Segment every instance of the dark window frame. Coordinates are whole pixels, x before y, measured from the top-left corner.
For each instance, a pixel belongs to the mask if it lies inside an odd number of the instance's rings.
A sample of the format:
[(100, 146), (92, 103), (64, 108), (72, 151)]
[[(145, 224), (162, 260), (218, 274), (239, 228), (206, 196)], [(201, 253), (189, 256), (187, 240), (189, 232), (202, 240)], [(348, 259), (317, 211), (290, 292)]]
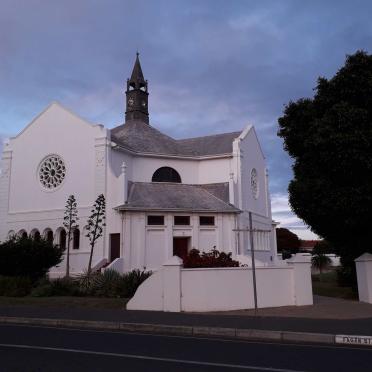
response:
[[(191, 219), (189, 215), (178, 215), (174, 216), (173, 222), (175, 226), (190, 226), (191, 224)], [(181, 223), (182, 219), (187, 219), (188, 221), (188, 223)], [(180, 221), (176, 221), (177, 218)]]
[[(202, 226), (215, 226), (215, 216), (199, 216), (199, 225)], [(209, 223), (207, 222), (206, 224), (207, 219), (212, 219), (210, 220), (214, 222), (213, 223)], [(202, 222), (202, 219), (204, 219), (204, 222)]]
[[(150, 226), (164, 226), (165, 224), (165, 216), (163, 215), (147, 215), (147, 225)], [(160, 219), (162, 223), (156, 222), (156, 219)], [(153, 220), (152, 222), (150, 221), (151, 219)]]

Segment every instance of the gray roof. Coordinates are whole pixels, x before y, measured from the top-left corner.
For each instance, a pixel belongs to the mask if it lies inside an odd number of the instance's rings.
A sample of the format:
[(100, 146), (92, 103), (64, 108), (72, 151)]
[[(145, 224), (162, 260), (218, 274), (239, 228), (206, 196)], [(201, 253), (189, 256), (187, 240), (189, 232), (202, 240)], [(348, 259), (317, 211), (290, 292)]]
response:
[(195, 185), (175, 183), (165, 183), (161, 182), (157, 183), (130, 182), (127, 203), (116, 208), (120, 210), (135, 210), (158, 211), (184, 211), (224, 213), (239, 213), (240, 210), (228, 203), (228, 183), (223, 183), (203, 185)]
[(111, 130), (111, 139), (119, 145), (135, 152), (171, 155), (190, 156), (216, 155), (223, 154), (232, 153), (232, 141), (239, 136), (241, 132), (234, 132), (187, 139), (177, 140), (162, 133), (158, 130), (146, 123), (139, 121), (130, 121)]

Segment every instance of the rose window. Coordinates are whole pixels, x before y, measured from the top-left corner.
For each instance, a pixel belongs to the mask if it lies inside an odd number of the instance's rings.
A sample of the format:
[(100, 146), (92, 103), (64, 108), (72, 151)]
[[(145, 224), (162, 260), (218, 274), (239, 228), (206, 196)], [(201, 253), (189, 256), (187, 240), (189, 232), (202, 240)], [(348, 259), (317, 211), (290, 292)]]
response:
[(61, 184), (65, 177), (66, 171), (65, 165), (63, 161), (59, 156), (55, 155), (51, 155), (44, 159), (40, 166), (39, 171), (39, 179), (41, 184), (47, 189), (53, 189), (57, 187)]
[(257, 173), (257, 170), (253, 168), (251, 172), (251, 189), (253, 197), (256, 199), (258, 198), (259, 189)]

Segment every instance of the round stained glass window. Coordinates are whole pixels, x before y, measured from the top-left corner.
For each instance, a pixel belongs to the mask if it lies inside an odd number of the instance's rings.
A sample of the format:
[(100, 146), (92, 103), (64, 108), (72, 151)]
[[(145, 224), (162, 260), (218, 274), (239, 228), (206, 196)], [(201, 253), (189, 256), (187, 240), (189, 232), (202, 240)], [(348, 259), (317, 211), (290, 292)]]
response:
[(251, 172), (251, 188), (252, 194), (255, 200), (256, 198), (257, 200), (259, 193), (259, 189), (258, 180), (257, 171), (254, 167)]
[(57, 155), (50, 155), (42, 161), (41, 165), (40, 165), (38, 174), (39, 176), (39, 180), (43, 187), (50, 190), (57, 188), (63, 181), (65, 177), (66, 172), (66, 168), (64, 163), (62, 159)]

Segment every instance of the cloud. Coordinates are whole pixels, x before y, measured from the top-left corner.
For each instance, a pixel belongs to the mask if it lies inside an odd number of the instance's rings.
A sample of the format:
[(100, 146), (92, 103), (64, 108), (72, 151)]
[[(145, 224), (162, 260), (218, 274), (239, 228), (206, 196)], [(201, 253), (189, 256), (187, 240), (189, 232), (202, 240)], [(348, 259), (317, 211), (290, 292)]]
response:
[(310, 230), (291, 210), (288, 200), (288, 195), (283, 193), (277, 193), (272, 195), (271, 199), (273, 220), (279, 222), (278, 227), (286, 228), (298, 235), (300, 239), (319, 239), (319, 237)]
[[(190, 0), (186, 3), (182, 0), (137, 1), (131, 0), (66, 0), (62, 2), (2, 0), (0, 16), (0, 71), (1, 89), (0, 112), (0, 133), (16, 134), (53, 100), (61, 102), (92, 122), (99, 122), (110, 128), (123, 122), (125, 83), (133, 65), (136, 50), (139, 49), (143, 70), (150, 87), (149, 105), (151, 122), (169, 135), (179, 138), (240, 130), (249, 123), (255, 126), (268, 163), (270, 174), (270, 188), (273, 195), (285, 195), (292, 175), (292, 162), (283, 149), (282, 140), (277, 137), (277, 118), (282, 115), (283, 105), (292, 100), (312, 95), (318, 75), (332, 76), (343, 63), (345, 56), (359, 49), (371, 50), (372, 44), (371, 1), (315, 1), (307, 2), (265, 0), (261, 1)], [(289, 212), (281, 217), (288, 224), (296, 223)]]

